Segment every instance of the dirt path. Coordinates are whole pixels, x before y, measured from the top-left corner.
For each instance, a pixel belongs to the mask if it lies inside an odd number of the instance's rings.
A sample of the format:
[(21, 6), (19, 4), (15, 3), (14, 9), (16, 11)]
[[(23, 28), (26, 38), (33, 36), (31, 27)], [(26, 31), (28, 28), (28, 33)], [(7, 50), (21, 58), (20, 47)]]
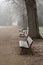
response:
[(0, 28), (0, 65), (43, 65), (43, 40), (35, 40), (32, 46), (34, 49), (35, 56), (34, 54), (34, 56), (30, 55), (20, 55), (19, 52), (20, 54), (20, 50), (18, 44), (19, 39), (17, 27), (8, 27), (6, 28)]

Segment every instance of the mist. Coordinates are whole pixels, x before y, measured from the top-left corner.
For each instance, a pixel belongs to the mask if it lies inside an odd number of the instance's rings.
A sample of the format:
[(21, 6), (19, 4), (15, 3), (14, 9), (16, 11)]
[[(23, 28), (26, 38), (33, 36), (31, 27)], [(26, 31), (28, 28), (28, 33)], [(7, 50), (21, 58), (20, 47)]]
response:
[[(22, 0), (0, 0), (0, 26), (6, 26), (7, 24), (7, 26), (11, 25), (9, 26), (13, 25), (17, 25), (18, 22), (22, 20), (23, 21), (24, 21), (22, 15), (23, 17), (25, 13), (26, 14), (26, 10), (24, 1)], [(25, 15), (25, 16), (26, 16), (27, 15)]]
[[(0, 0), (0, 26), (8, 26), (17, 25), (17, 23), (19, 27), (24, 27), (22, 26), (26, 27), (28, 24), (27, 20), (28, 21), (27, 17), (27, 13), (25, 4), (24, 0)], [(35, 1), (37, 2), (37, 9), (38, 17), (39, 25), (42, 26), (43, 26), (43, 0), (39, 0)], [(25, 20), (25, 24), (24, 22)], [(21, 24), (22, 24), (22, 25), (21, 26)]]

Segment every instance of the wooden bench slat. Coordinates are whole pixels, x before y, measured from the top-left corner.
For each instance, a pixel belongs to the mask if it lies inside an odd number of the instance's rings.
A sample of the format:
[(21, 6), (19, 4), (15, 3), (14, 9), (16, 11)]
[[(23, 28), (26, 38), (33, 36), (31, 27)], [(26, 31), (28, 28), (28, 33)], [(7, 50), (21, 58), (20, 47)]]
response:
[(20, 47), (29, 48), (29, 47), (26, 41), (19, 41), (19, 45)]
[(33, 39), (32, 41), (31, 37), (28, 36), (27, 41), (30, 47), (31, 43), (32, 45)]
[[(21, 40), (19, 41), (19, 45), (20, 47), (29, 48), (32, 44), (33, 40), (28, 36), (27, 41), (23, 41)], [(27, 42), (28, 40), (28, 44)]]

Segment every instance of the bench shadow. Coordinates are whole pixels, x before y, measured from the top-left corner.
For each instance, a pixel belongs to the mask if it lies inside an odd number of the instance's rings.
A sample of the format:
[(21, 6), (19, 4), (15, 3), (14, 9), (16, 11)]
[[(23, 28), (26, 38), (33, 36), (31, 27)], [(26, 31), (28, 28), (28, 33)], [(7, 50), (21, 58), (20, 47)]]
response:
[(41, 56), (39, 52), (34, 50), (34, 48), (24, 49), (26, 48), (22, 49), (21, 49), (19, 54), (22, 55), (26, 55), (37, 56)]
[(33, 56), (34, 55), (34, 51), (30, 48), (28, 49), (24, 48), (23, 50), (21, 47), (20, 55), (32, 55)]

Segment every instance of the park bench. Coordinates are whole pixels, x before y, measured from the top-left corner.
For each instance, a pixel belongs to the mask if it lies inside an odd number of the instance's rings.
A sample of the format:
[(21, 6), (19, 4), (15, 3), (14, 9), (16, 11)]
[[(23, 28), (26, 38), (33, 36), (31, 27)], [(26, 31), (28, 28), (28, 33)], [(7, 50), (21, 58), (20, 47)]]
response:
[(20, 29), (19, 30), (19, 36), (24, 36), (23, 28), (22, 28)]
[(19, 43), (19, 47), (21, 48), (21, 52), (19, 53), (23, 53), (24, 51), (22, 50), (26, 49), (26, 50), (30, 49), (32, 51), (31, 47), (33, 42), (33, 39), (32, 41), (31, 37), (28, 36), (26, 41), (24, 41), (20, 40)]
[(27, 30), (19, 30), (19, 36), (23, 37), (24, 36), (25, 38), (25, 32), (26, 34)]

